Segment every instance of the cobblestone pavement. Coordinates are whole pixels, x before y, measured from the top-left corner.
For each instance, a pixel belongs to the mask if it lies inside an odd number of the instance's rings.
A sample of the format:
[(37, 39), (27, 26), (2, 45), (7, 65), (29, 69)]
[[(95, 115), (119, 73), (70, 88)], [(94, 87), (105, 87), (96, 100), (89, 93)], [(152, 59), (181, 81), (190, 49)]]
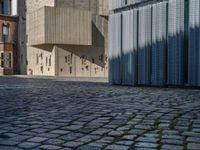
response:
[(39, 149), (52, 150), (68, 150), (72, 149), (81, 150), (98, 150), (102, 149), (111, 150), (125, 150), (129, 149), (134, 150), (184, 150), (188, 149), (193, 150), (200, 150), (200, 90), (194, 89), (171, 89), (147, 88), (141, 87), (135, 88), (131, 87), (111, 86), (105, 83), (91, 83), (75, 82), (39, 79), (26, 79), (10, 77), (0, 77), (0, 150), (14, 150), (31, 149), (35, 150)]

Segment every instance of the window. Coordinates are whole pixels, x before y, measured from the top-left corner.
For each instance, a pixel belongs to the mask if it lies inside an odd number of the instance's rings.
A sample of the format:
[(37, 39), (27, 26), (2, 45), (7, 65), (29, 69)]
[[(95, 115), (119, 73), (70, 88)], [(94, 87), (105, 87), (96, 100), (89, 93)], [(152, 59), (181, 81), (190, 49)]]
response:
[(11, 53), (7, 54), (10, 56), (8, 56), (9, 60), (8, 59), (9, 62), (9, 68), (12, 68), (12, 57)]
[(70, 74), (72, 74), (72, 67), (70, 65)]
[(4, 1), (1, 1), (0, 6), (1, 4), (1, 14), (4, 14)]
[(65, 63), (69, 62), (68, 61), (68, 57), (66, 55), (65, 57)]
[(48, 64), (48, 58), (46, 56), (46, 67)]
[(39, 57), (37, 53), (36, 55), (36, 62), (37, 66), (39, 62)]
[(0, 58), (0, 67), (2, 67), (3, 69), (4, 65), (4, 53), (1, 53)]
[(86, 60), (84, 56), (82, 56), (82, 64), (83, 66), (86, 62)]
[(41, 60), (43, 60), (43, 53), (40, 54)]
[(73, 54), (71, 54), (71, 62), (70, 62), (72, 65)]
[(95, 63), (95, 59), (93, 57), (92, 59), (92, 63)]
[(3, 24), (3, 35), (9, 35), (9, 24)]
[(104, 57), (103, 54), (99, 56), (99, 62), (100, 60), (103, 64)]
[(43, 66), (41, 66), (40, 68), (42, 75), (43, 73)]
[(50, 54), (49, 61), (49, 66), (51, 66), (51, 56)]
[(12, 0), (9, 0), (9, 5), (8, 3), (9, 7), (9, 10), (8, 15), (13, 15), (14, 11), (13, 13), (12, 6)]
[(21, 64), (23, 64), (23, 54), (21, 54)]
[(2, 30), (4, 31), (2, 31), (3, 35), (4, 42), (8, 42), (9, 38), (9, 24), (3, 24)]
[(72, 62), (71, 61), (70, 55), (68, 55), (68, 63)]
[(65, 57), (65, 62), (69, 64), (72, 64), (72, 60), (73, 54), (71, 54), (66, 56)]

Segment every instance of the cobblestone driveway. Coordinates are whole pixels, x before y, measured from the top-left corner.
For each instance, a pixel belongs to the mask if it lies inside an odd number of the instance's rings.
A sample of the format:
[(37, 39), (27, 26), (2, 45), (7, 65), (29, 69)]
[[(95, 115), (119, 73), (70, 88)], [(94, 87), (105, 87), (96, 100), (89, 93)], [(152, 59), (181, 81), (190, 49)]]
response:
[(27, 79), (0, 77), (0, 150), (42, 149), (58, 150), (68, 150), (72, 149), (83, 150), (98, 150), (102, 149), (117, 150), (125, 150), (129, 149), (142, 150), (151, 150), (155, 149), (170, 150), (181, 150), (183, 149), (200, 150), (200, 90), (169, 89), (149, 88), (138, 88), (114, 86), (112, 87), (102, 83), (61, 82), (63, 81), (39, 79)]

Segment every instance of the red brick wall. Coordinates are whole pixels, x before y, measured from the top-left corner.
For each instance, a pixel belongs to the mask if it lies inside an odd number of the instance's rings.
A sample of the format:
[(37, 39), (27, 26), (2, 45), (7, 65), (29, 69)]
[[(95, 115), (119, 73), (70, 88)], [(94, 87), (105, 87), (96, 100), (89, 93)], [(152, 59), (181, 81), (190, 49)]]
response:
[(0, 35), (2, 35), (2, 27), (4, 23), (8, 23), (10, 28), (10, 34), (16, 36), (17, 32), (17, 19), (15, 18), (10, 17), (0, 16)]
[[(12, 39), (16, 39), (13, 41), (16, 41), (17, 38), (17, 18), (5, 16), (0, 16), (0, 36), (2, 36), (3, 29), (3, 25), (5, 24), (9, 24), (9, 33), (12, 37)], [(16, 73), (17, 61), (16, 54), (17, 48), (17, 44), (16, 42), (14, 44), (13, 42), (9, 43), (2, 43), (2, 41), (0, 41), (0, 51), (12, 51), (13, 53), (13, 68), (11, 69), (4, 69), (4, 74), (12, 74)]]

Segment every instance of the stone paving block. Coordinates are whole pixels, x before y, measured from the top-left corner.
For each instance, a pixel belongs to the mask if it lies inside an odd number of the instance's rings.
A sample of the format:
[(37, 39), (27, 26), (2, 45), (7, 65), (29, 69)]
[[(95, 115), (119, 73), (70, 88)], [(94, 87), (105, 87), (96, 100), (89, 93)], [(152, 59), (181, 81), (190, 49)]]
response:
[(37, 136), (48, 138), (55, 138), (59, 136), (58, 134), (46, 133), (39, 133), (41, 134), (37, 134)]
[(173, 145), (167, 144), (163, 144), (165, 145), (162, 145), (161, 149), (164, 150), (183, 150), (185, 148), (182, 146)]
[(200, 144), (198, 143), (188, 143), (187, 148), (190, 150), (199, 150), (200, 148)]
[(83, 145), (85, 146), (82, 146), (76, 149), (79, 150), (101, 150), (101, 148), (99, 147), (87, 145)]
[(117, 142), (116, 143), (116, 144), (128, 146), (130, 146), (135, 142), (133, 141), (125, 140), (121, 140)]
[(189, 137), (185, 140), (187, 140), (187, 142), (194, 143), (200, 143), (200, 138), (193, 137)]
[(158, 144), (156, 143), (140, 142), (138, 142), (133, 146), (137, 147), (150, 148), (157, 148), (158, 146)]
[(184, 138), (182, 136), (176, 135), (162, 135), (162, 138), (165, 139), (171, 139), (182, 140)]
[(125, 132), (123, 131), (111, 131), (111, 132), (107, 134), (110, 136), (119, 136), (123, 134)]
[(61, 149), (61, 147), (53, 145), (42, 145), (38, 148), (45, 150), (56, 150)]
[(135, 135), (126, 135), (121, 138), (123, 140), (132, 140), (137, 136)]
[(8, 140), (14, 141), (21, 142), (32, 137), (32, 136), (18, 135), (16, 136), (11, 138)]
[(71, 131), (61, 130), (54, 130), (49, 133), (51, 133), (61, 135), (67, 134)]
[(63, 140), (70, 141), (76, 140), (86, 135), (79, 133), (69, 133), (69, 134), (58, 137)]
[(63, 140), (61, 140), (56, 138), (54, 139), (50, 139), (46, 141), (42, 142), (46, 144), (60, 145), (66, 142)]
[(20, 148), (31, 149), (32, 149), (40, 145), (39, 143), (27, 142), (22, 142), (24, 143), (20, 143), (19, 146)]
[(106, 146), (107, 144), (107, 143), (93, 142), (92, 142), (87, 145), (92, 146), (102, 148)]
[(9, 140), (0, 140), (0, 145), (13, 146), (14, 146), (20, 143), (20, 142)]
[(112, 143), (112, 142), (114, 139), (115, 138), (110, 136), (106, 136), (104, 137), (100, 138), (102, 139), (97, 140), (98, 142), (103, 143)]
[(134, 148), (134, 150), (157, 150), (157, 148), (143, 148), (138, 147)]
[(33, 138), (26, 140), (30, 142), (40, 143), (48, 139), (49, 138), (39, 137), (33, 137)]
[(84, 144), (82, 143), (84, 142), (68, 142), (64, 144), (63, 145), (63, 146), (72, 148), (76, 148)]
[(107, 133), (111, 131), (111, 129), (107, 129), (101, 128), (102, 129), (98, 129), (91, 133), (92, 134), (102, 135)]
[(114, 145), (110, 145), (105, 148), (107, 150), (128, 150), (130, 148), (127, 146), (118, 145), (112, 144)]
[(139, 142), (143, 142), (141, 141), (145, 142), (154, 143), (156, 143), (160, 140), (158, 138), (150, 137), (140, 137), (135, 140), (135, 141)]
[(24, 150), (16, 147), (6, 146), (0, 146), (0, 149), (3, 150)]
[(48, 129), (36, 128), (38, 129), (34, 129), (30, 131), (32, 132), (41, 133), (44, 133), (48, 131)]
[(161, 142), (163, 144), (170, 144), (179, 145), (183, 145), (183, 141), (182, 140), (170, 139), (162, 139)]
[(70, 125), (72, 126), (67, 126), (63, 128), (70, 130), (75, 131), (83, 127), (80, 125)]
[(186, 131), (187, 132), (183, 132), (182, 135), (185, 136), (196, 137), (200, 138), (200, 134), (196, 132), (192, 132)]

